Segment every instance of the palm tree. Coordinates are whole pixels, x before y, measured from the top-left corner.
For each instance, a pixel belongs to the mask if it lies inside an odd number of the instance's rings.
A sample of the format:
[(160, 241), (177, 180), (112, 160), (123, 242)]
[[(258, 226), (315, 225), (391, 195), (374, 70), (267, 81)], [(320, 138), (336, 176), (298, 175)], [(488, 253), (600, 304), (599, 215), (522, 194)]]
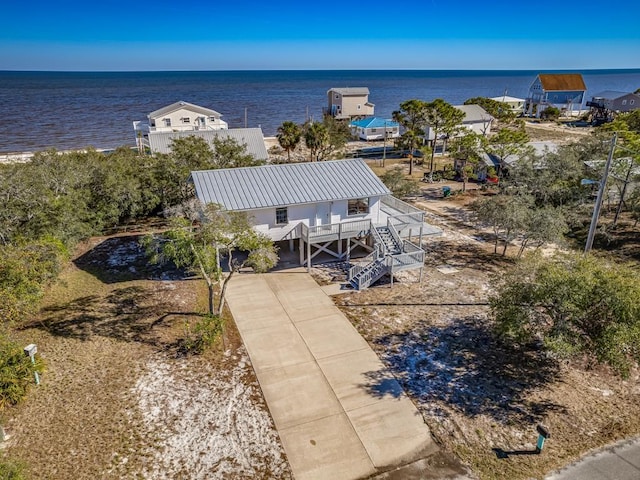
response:
[(306, 123), (304, 133), (306, 147), (310, 150), (310, 161), (319, 161), (330, 144), (330, 137), (329, 132), (324, 123)]
[(302, 137), (302, 129), (295, 123), (290, 121), (286, 121), (278, 128), (277, 139), (279, 144), (287, 153), (289, 163), (291, 161), (290, 157), (291, 151), (295, 150)]

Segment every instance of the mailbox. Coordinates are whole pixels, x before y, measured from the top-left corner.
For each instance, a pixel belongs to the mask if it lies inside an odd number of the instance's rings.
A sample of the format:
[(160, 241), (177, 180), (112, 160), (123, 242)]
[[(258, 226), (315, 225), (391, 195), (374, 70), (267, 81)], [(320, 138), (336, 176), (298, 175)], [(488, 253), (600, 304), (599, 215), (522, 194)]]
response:
[(548, 429), (544, 426), (539, 424), (536, 428), (536, 429), (539, 435), (538, 438), (536, 447), (536, 451), (538, 454), (542, 451), (546, 439), (550, 438), (550, 433)]
[(25, 347), (24, 346), (24, 351), (25, 355), (33, 358), (33, 357), (37, 352), (37, 346), (34, 344), (30, 344)]
[(538, 433), (546, 439), (550, 438), (550, 434), (549, 430), (545, 427), (541, 425), (538, 425), (536, 428)]

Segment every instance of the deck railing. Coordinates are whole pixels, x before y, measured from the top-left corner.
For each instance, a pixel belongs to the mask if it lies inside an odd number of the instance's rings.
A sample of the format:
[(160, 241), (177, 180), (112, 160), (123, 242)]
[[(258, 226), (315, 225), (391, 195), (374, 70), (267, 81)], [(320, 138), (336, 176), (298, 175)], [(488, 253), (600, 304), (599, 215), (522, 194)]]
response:
[(402, 215), (392, 216), (388, 217), (388, 221), (395, 226), (399, 227), (400, 231), (410, 225), (421, 225), (424, 221), (424, 211), (419, 213), (401, 214)]
[(391, 258), (391, 274), (397, 271), (400, 271), (409, 268), (416, 268), (416, 265), (422, 265), (424, 262), (424, 258), (425, 252), (421, 250), (416, 252), (399, 254), (387, 258)]
[(302, 237), (305, 241), (323, 238), (332, 239), (336, 240), (341, 239), (367, 235), (372, 230), (371, 221), (367, 219), (348, 222), (314, 226), (310, 227), (303, 223), (301, 225), (301, 231)]
[(381, 202), (392, 209), (397, 211), (403, 214), (416, 213), (423, 213), (421, 210), (391, 195), (386, 195), (388, 196), (382, 197)]
[(403, 240), (403, 251), (406, 253), (423, 252), (424, 250), (422, 249), (417, 245), (407, 240)]

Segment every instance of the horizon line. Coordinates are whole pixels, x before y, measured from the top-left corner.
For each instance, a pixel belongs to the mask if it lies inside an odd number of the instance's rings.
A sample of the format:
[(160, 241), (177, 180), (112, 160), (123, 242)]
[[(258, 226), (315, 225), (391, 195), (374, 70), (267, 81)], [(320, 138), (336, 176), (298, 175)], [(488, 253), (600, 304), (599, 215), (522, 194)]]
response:
[(638, 67), (594, 68), (574, 69), (548, 69), (538, 68), (516, 69), (499, 68), (487, 69), (466, 69), (462, 68), (458, 69), (426, 68), (365, 68), (343, 69), (320, 68), (314, 69), (225, 69), (206, 69), (202, 70), (182, 69), (154, 70), (54, 70), (24, 69), (18, 70), (0, 69), (0, 73), (214, 73), (237, 72), (357, 72), (378, 72), (382, 71), (395, 72), (403, 71), (430, 72), (544, 72), (587, 72), (610, 71), (636, 71), (640, 72), (640, 66)]

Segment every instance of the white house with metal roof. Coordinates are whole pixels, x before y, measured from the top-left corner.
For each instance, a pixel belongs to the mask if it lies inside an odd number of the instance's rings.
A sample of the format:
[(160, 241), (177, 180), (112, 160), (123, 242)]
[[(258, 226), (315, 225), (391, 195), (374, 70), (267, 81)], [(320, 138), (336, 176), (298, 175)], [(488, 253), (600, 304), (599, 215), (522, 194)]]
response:
[[(492, 123), (495, 119), (483, 108), (479, 105), (473, 104), (471, 105), (455, 105), (454, 107), (464, 113), (464, 117), (460, 126), (480, 135), (486, 136), (490, 133)], [(434, 140), (434, 133), (428, 125), (425, 129), (425, 139), (432, 141)]]
[(510, 108), (514, 114), (519, 115), (523, 113), (526, 100), (525, 99), (509, 96), (507, 94), (497, 97), (492, 97), (491, 100), (498, 101), (507, 104)]
[(196, 132), (225, 130), (229, 125), (221, 119), (221, 114), (214, 110), (183, 101), (179, 101), (149, 113), (146, 120), (134, 121), (133, 125), (138, 147), (141, 151), (149, 147), (151, 137), (159, 133)]
[(324, 109), (324, 113), (338, 119), (348, 119), (365, 117), (374, 115), (375, 105), (368, 101), (369, 91), (368, 87), (348, 87), (346, 88), (331, 88), (327, 93), (328, 107)]
[(221, 114), (214, 110), (183, 101), (179, 101), (156, 110), (148, 114), (147, 118), (148, 122), (134, 122), (134, 130), (138, 131), (155, 132), (168, 132), (202, 130), (218, 130), (228, 128), (228, 124), (221, 119)]
[(338, 259), (350, 261), (352, 249), (362, 247), (371, 253), (363, 265), (354, 265), (349, 277), (355, 288), (365, 288), (384, 275), (406, 269), (423, 267), (424, 251), (409, 241), (413, 234), (418, 234), (421, 242), (423, 234), (436, 234), (441, 232), (424, 223), (424, 212), (391, 196), (387, 188), (361, 158), (320, 162), (300, 163), (190, 172), (196, 195), (202, 204), (215, 203), (230, 211), (248, 212), (255, 228), (276, 241), (289, 241), (289, 249), (294, 250), (295, 239), (299, 240), (300, 264), (310, 268), (312, 259), (322, 252)]

